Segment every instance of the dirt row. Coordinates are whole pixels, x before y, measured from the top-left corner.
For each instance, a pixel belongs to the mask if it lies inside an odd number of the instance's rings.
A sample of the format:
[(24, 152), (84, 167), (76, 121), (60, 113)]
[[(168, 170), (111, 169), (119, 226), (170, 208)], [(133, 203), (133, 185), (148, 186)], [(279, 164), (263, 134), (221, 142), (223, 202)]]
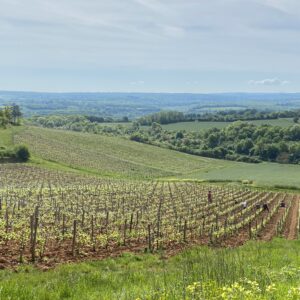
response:
[(299, 213), (299, 199), (297, 198), (292, 202), (292, 206), (289, 213), (286, 223), (285, 229), (284, 232), (284, 237), (289, 240), (292, 240), (297, 239), (298, 235), (298, 231)]
[[(298, 238), (299, 206), (299, 197), (295, 196), (291, 202), (291, 206), (286, 220), (284, 226), (283, 237), (289, 240), (293, 240)], [(281, 208), (281, 206), (264, 228), (258, 235), (257, 239), (263, 241), (269, 241), (276, 236), (277, 232), (277, 226), (282, 218), (285, 212), (286, 208)], [(237, 247), (241, 246), (249, 240), (249, 229), (247, 225), (245, 227), (239, 230), (238, 233), (233, 236), (226, 239), (220, 243), (220, 247)], [(258, 219), (260, 222), (263, 217), (264, 219), (269, 212), (264, 212)]]

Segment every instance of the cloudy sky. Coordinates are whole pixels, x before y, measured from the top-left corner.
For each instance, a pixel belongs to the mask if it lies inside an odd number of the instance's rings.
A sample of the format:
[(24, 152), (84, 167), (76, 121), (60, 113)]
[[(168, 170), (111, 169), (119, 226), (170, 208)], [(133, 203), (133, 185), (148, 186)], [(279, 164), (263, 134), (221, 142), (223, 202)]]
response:
[(227, 92), (232, 91), (293, 92), (300, 91), (300, 0), (295, 0), (0, 0), (0, 90), (69, 91), (131, 91), (166, 92)]

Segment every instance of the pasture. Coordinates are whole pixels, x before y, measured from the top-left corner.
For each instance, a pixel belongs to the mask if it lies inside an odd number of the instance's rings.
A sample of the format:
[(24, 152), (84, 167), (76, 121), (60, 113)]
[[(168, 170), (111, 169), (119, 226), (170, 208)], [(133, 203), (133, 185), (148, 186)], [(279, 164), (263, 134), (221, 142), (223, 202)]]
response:
[[(192, 122), (182, 122), (170, 124), (162, 125), (163, 128), (167, 130), (171, 130), (178, 131), (182, 130), (191, 131), (205, 131), (212, 128), (216, 128), (221, 129), (232, 123), (228, 122), (202, 122), (194, 121)], [(252, 123), (256, 125), (262, 125), (267, 124), (267, 125), (284, 127), (285, 128), (294, 125), (294, 123), (292, 119), (288, 118), (281, 118), (283, 119), (269, 120), (264, 120), (244, 121), (247, 122)]]

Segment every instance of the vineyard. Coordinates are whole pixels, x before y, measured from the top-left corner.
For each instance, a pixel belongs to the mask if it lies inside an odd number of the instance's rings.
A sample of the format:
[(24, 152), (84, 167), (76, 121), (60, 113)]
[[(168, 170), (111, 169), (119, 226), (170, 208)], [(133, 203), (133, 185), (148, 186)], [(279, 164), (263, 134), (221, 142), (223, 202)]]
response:
[[(48, 171), (20, 164), (1, 168), (0, 175), (1, 184), (0, 189), (0, 252), (2, 269), (25, 262), (34, 262), (46, 268), (62, 262), (78, 261), (87, 258), (101, 258), (118, 255), (125, 251), (139, 251), (154, 252), (164, 250), (166, 254), (173, 254), (187, 245), (199, 244), (217, 246), (238, 246), (250, 239), (270, 240), (274, 236), (284, 236), (292, 240), (298, 236), (299, 199), (297, 195), (278, 192), (265, 192), (242, 188), (207, 185), (187, 182), (131, 181), (101, 179), (74, 175), (56, 171)], [(212, 190), (212, 200), (208, 201), (208, 190)]]
[(159, 148), (130, 141), (123, 138), (111, 137), (93, 134), (30, 127), (14, 137), (15, 142), (28, 145), (32, 154), (45, 160), (55, 162), (61, 165), (75, 169), (87, 171), (91, 173), (109, 177), (120, 178), (149, 179), (170, 176), (177, 176), (187, 172), (196, 171), (200, 168), (206, 169), (218, 169), (223, 165), (218, 162), (205, 158), (189, 155), (166, 149)]

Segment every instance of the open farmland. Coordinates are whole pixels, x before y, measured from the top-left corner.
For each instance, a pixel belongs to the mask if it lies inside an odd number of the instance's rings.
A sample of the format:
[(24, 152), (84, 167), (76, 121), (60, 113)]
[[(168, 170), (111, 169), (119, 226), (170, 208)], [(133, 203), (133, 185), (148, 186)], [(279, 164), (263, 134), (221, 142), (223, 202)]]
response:
[(254, 164), (235, 162), (231, 162), (220, 169), (200, 170), (179, 176), (180, 178), (188, 180), (195, 180), (195, 179), (207, 181), (225, 181), (242, 182), (257, 185), (255, 186), (274, 187), (300, 189), (300, 177), (299, 179), (300, 166), (298, 165), (285, 164), (262, 162), (264, 163)]
[[(23, 181), (21, 177), (15, 179), (21, 181), (18, 188), (2, 186), (0, 191), (1, 197), (0, 205), (1, 221), (0, 226), (2, 267), (17, 265), (21, 262), (34, 261), (41, 265), (49, 267), (61, 262), (82, 260), (88, 258), (103, 258), (107, 256), (118, 255), (125, 251), (140, 251), (145, 248), (150, 252), (164, 250), (168, 253), (176, 252), (188, 244), (204, 244), (230, 246), (237, 246), (252, 238), (268, 240), (277, 235), (283, 235), (290, 239), (296, 238), (298, 234), (298, 221), (299, 197), (294, 194), (267, 192), (227, 187), (201, 185), (196, 183), (137, 181), (108, 180), (89, 178), (78, 179), (71, 184), (69, 175), (41, 173), (45, 180), (38, 185), (33, 177), (33, 185), (28, 184), (22, 187)], [(0, 174), (2, 180), (7, 181), (9, 177), (14, 179), (18, 173), (28, 177), (31, 169), (21, 165), (19, 169), (8, 169)], [(208, 189), (213, 191), (212, 203), (207, 201)], [(263, 204), (268, 204), (269, 212), (263, 209)], [(242, 202), (247, 201), (247, 207), (243, 209)], [(282, 200), (287, 205), (281, 209)]]
[[(162, 125), (163, 128), (167, 130), (173, 130), (178, 131), (182, 130), (191, 131), (205, 131), (212, 128), (216, 128), (221, 129), (232, 123), (228, 122), (204, 122), (206, 121), (200, 122), (194, 121), (192, 122), (182, 122), (164, 125)], [(286, 128), (295, 124), (291, 118), (280, 118), (282, 119), (268, 120), (264, 120), (244, 121), (257, 125), (265, 125), (278, 126)]]

